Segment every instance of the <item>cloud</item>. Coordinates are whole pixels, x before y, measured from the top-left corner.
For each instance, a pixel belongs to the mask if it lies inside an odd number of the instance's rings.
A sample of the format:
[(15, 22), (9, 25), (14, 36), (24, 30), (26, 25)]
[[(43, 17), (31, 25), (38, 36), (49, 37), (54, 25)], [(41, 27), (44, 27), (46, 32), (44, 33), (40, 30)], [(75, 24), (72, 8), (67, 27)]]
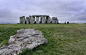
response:
[(0, 23), (4, 22), (5, 24), (6, 22), (13, 23), (18, 23), (19, 21), (19, 17), (22, 16), (37, 15), (48, 15), (58, 17), (59, 21), (62, 22), (68, 21), (71, 22), (75, 22), (76, 23), (77, 22), (82, 23), (86, 21), (86, 17), (85, 19), (86, 15), (86, 0), (16, 0), (18, 1), (14, 0), (0, 0)]

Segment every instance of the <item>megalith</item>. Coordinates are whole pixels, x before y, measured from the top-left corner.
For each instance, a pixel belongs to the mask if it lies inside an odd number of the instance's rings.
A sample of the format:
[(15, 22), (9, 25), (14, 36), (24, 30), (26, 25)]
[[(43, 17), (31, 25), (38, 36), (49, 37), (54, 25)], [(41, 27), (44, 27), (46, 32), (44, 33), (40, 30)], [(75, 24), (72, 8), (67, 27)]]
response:
[(41, 24), (48, 23), (54, 23), (59, 24), (57, 17), (52, 17), (52, 18), (48, 15), (30, 15), (28, 18), (27, 16), (25, 20), (25, 16), (20, 17), (20, 24), (37, 24), (35, 23), (40, 24), (43, 23)]
[(43, 18), (39, 17), (40, 19), (39, 24), (43, 23), (42, 22), (42, 19)]
[(22, 16), (21, 18), (20, 16), (20, 24), (25, 24), (25, 20), (26, 22), (25, 17), (26, 16)]
[(59, 23), (57, 17), (55, 19), (55, 23), (58, 24)]
[(30, 24), (34, 24), (35, 20), (35, 17), (33, 16), (29, 16), (30, 18)]
[(42, 24), (46, 23), (46, 21), (45, 16), (41, 16), (42, 22)]
[(57, 17), (52, 17), (52, 23), (57, 23), (58, 21)]
[(30, 18), (28, 17), (26, 17), (26, 24), (30, 24)]
[(39, 24), (39, 16), (36, 16), (36, 23)]
[(46, 17), (46, 23), (50, 23), (51, 19), (50, 21), (50, 17)]

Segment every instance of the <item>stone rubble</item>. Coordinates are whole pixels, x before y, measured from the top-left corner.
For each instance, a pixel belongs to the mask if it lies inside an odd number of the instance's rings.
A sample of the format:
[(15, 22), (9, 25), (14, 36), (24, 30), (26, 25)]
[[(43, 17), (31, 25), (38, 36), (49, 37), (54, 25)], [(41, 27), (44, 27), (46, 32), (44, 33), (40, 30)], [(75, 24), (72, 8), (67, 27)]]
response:
[(1, 47), (0, 50), (0, 54), (3, 55), (16, 55), (20, 53), (22, 53), (23, 50), (27, 48), (30, 49), (32, 49), (42, 44), (46, 44), (45, 43), (47, 44), (48, 42), (46, 38), (45, 40), (43, 33), (41, 31), (33, 29), (20, 29), (22, 30), (18, 30), (17, 32), (18, 33), (10, 37), (9, 41), (9, 45), (4, 47)]

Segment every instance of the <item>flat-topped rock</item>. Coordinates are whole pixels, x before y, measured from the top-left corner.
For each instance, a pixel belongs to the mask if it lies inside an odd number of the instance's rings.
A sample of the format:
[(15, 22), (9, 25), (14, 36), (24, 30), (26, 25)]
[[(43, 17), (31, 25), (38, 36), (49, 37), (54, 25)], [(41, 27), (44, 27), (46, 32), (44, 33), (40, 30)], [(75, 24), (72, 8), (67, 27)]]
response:
[(9, 42), (10, 45), (3, 47), (0, 48), (0, 54), (3, 55), (16, 55), (20, 53), (22, 53), (23, 50), (27, 48), (30, 49), (32, 49), (42, 44), (48, 43), (47, 39), (45, 39), (43, 33), (41, 31), (33, 29), (21, 29), (16, 32), (18, 33), (10, 37)]

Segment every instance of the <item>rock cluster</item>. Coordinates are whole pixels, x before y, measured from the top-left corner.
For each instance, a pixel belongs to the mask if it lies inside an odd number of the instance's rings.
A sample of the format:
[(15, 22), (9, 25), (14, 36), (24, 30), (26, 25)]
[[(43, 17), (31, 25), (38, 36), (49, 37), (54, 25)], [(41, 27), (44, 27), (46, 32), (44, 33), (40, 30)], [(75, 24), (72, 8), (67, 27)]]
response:
[(22, 53), (23, 50), (27, 48), (30, 49), (32, 49), (38, 46), (38, 45), (48, 43), (47, 39), (45, 39), (43, 33), (41, 31), (33, 29), (20, 29), (22, 30), (18, 30), (17, 32), (18, 33), (10, 37), (9, 41), (9, 45), (4, 47), (1, 47), (0, 50), (0, 54), (3, 55), (16, 55), (20, 53)]

